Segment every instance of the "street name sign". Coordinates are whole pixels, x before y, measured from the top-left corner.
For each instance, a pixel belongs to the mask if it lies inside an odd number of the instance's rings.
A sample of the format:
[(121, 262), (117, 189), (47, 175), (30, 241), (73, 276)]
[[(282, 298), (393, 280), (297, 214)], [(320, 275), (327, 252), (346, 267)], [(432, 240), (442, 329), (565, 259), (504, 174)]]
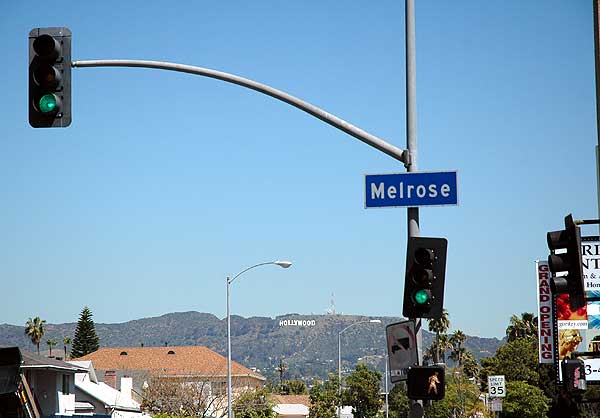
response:
[(498, 398), (506, 396), (505, 379), (505, 375), (497, 375), (493, 376), (488, 376), (488, 392), (490, 397)]
[(365, 174), (365, 208), (393, 207), (408, 207), (458, 205), (457, 180), (457, 171), (448, 171), (446, 172), (426, 172), (379, 174)]
[(386, 335), (389, 365), (390, 375), (390, 379), (392, 383), (407, 380), (408, 376), (408, 369), (418, 362), (415, 327), (415, 320), (408, 320), (391, 324), (386, 327)]

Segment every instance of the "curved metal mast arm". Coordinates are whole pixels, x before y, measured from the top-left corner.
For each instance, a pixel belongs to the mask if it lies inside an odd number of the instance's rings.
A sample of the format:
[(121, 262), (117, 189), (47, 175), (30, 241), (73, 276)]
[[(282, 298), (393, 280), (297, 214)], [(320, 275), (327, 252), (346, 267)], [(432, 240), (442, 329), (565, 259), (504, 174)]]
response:
[(90, 60), (88, 61), (74, 61), (71, 67), (141, 67), (183, 72), (217, 79), (242, 86), (270, 96), (289, 104), (323, 121), (402, 162), (406, 166), (410, 165), (410, 158), (407, 150), (403, 150), (329, 113), (324, 110), (287, 93), (264, 84), (232, 74), (205, 68), (174, 63), (157, 61), (135, 60)]

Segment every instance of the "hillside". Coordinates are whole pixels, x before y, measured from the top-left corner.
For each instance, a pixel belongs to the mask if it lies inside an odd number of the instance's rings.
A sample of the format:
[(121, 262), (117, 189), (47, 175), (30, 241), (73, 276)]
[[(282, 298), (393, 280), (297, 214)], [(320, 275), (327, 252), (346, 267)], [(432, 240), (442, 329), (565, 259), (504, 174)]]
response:
[[(287, 314), (274, 318), (232, 316), (232, 358), (248, 367), (254, 367), (270, 378), (276, 378), (275, 369), (281, 359), (286, 365), (285, 379), (324, 377), (337, 371), (338, 345), (338, 332), (351, 324), (362, 320), (381, 319), (382, 324), (366, 323), (354, 326), (342, 334), (342, 358), (345, 369), (352, 368), (360, 359), (383, 371), (384, 367), (383, 358), (385, 351), (385, 325), (399, 321), (399, 318), (383, 317), (379, 318), (347, 315), (307, 315)], [(109, 347), (180, 345), (203, 345), (226, 356), (226, 319), (220, 319), (209, 313), (181, 312), (115, 324), (95, 324), (101, 345)], [(1, 324), (0, 329), (0, 345), (16, 345), (26, 350), (35, 351), (34, 347), (25, 335), (23, 326)], [(478, 359), (493, 354), (502, 343), (499, 339), (468, 336), (465, 346), (472, 351)], [(62, 338), (67, 335), (73, 337), (76, 323), (60, 324), (48, 324), (41, 348), (46, 349), (45, 340), (53, 338), (60, 342), (54, 350), (55, 355), (62, 355)], [(424, 331), (424, 348), (431, 343), (433, 335)], [(295, 321), (304, 321), (308, 326), (296, 325)]]

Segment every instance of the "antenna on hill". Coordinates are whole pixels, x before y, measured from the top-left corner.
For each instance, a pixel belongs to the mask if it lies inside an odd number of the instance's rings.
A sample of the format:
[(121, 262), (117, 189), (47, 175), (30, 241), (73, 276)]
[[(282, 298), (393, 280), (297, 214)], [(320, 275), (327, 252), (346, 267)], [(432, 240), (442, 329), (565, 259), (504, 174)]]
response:
[(330, 308), (326, 310), (326, 314), (329, 315), (336, 315), (335, 302), (335, 297), (333, 292), (332, 291), (330, 303)]

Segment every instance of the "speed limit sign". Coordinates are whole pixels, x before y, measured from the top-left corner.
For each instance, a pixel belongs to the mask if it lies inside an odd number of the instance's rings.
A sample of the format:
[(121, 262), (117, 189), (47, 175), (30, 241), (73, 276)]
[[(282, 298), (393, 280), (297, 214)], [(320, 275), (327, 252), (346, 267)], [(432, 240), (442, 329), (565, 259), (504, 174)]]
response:
[(496, 375), (494, 376), (488, 376), (488, 393), (490, 397), (497, 397), (497, 398), (506, 396), (505, 379), (505, 375)]

